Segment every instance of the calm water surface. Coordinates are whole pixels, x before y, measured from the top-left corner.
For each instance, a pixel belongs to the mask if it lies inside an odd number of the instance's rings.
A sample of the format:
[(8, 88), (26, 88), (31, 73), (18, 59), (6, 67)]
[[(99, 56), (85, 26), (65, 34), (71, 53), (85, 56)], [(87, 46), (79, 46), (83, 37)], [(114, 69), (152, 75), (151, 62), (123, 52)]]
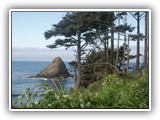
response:
[[(28, 76), (33, 76), (40, 72), (42, 70), (52, 62), (44, 61), (12, 61), (12, 78), (11, 82), (12, 98), (12, 103), (14, 103), (17, 97), (27, 88), (33, 89), (36, 86), (41, 85), (39, 84), (43, 81), (48, 84), (49, 84), (50, 88), (52, 88), (54, 89), (55, 87), (52, 81), (50, 80), (46, 80), (38, 78), (28, 78)], [(75, 82), (73, 78), (68, 78), (66, 79), (61, 81), (61, 83), (65, 88), (67, 90), (71, 89), (69, 88), (75, 86)], [(67, 68), (69, 69), (69, 65), (66, 63), (65, 63)]]

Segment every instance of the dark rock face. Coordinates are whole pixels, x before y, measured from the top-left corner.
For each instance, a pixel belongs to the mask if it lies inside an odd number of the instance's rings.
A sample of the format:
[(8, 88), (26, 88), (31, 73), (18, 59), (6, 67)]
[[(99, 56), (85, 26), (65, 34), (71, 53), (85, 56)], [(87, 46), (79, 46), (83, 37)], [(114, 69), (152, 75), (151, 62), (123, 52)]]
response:
[(60, 57), (56, 57), (58, 58), (55, 58), (51, 64), (49, 65), (43, 70), (38, 74), (37, 73), (36, 77), (51, 78), (49, 79), (53, 78), (60, 77), (62, 76), (66, 78), (70, 76), (70, 74), (68, 72), (66, 67), (64, 63)]

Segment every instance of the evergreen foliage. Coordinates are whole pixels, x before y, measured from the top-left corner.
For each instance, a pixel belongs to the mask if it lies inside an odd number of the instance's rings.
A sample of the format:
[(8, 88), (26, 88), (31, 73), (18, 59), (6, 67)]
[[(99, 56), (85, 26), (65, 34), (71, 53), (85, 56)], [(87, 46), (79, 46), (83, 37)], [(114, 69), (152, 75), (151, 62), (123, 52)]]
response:
[[(122, 47), (121, 45), (119, 49), (118, 52), (119, 50), (118, 62), (118, 66), (115, 66), (107, 62), (106, 63), (106, 58), (104, 54), (106, 54), (102, 51), (95, 52), (97, 51), (94, 50), (92, 51), (90, 55), (88, 55), (85, 61), (82, 65), (82, 79), (81, 84), (83, 87), (87, 87), (90, 83), (93, 83), (102, 79), (103, 76), (109, 74), (113, 73), (114, 70), (114, 73), (118, 73), (122, 71), (123, 70), (123, 66), (125, 66), (127, 70), (127, 66), (125, 65), (123, 65), (123, 60), (124, 48), (124, 44)], [(127, 51), (128, 47), (129, 46), (125, 45), (125, 61), (127, 61)], [(114, 63), (116, 62), (116, 58), (117, 50), (115, 50), (114, 53)], [(134, 59), (136, 56), (133, 55), (129, 55), (129, 59)], [(129, 70), (130, 69), (133, 67), (129, 66)], [(108, 54), (109, 56), (107, 57), (110, 57), (110, 54)], [(110, 52), (110, 49), (109, 50)]]

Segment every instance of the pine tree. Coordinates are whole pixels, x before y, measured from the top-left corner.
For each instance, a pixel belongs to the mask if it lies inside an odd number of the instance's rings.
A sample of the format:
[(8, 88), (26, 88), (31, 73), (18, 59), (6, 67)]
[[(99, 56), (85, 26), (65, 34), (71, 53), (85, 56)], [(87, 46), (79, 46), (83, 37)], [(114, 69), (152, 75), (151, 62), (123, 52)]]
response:
[[(77, 61), (78, 75), (76, 85), (77, 89), (80, 85), (82, 74), (81, 67), (82, 69), (81, 62), (81, 58), (82, 52), (88, 43), (89, 38), (91, 38), (89, 34), (86, 33), (90, 30), (92, 29), (90, 27), (87, 20), (85, 19), (89, 13), (87, 12), (68, 12), (62, 19), (58, 24), (54, 24), (52, 29), (45, 32), (44, 35), (47, 40), (53, 36), (57, 37), (56, 36), (60, 37), (63, 36), (64, 38), (65, 39), (59, 38), (56, 41), (55, 39), (55, 43), (52, 44), (47, 46), (48, 47), (52, 49), (53, 48), (61, 47), (62, 46), (66, 47), (66, 49), (70, 47), (75, 46), (77, 47), (76, 53)], [(82, 43), (83, 40), (83, 45)]]
[(135, 12), (134, 14), (131, 12), (130, 12), (132, 16), (136, 19), (137, 23), (137, 33), (136, 37), (137, 41), (137, 50), (136, 63), (136, 70), (139, 70), (139, 64), (140, 50), (140, 36), (141, 38), (140, 33), (140, 21), (142, 18), (144, 13), (142, 12)]

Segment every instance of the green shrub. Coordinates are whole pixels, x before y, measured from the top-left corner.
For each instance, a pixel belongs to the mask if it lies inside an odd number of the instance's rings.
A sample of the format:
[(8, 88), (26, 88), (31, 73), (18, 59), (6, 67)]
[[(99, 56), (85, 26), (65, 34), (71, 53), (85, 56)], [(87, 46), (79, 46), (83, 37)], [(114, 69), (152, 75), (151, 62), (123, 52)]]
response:
[[(127, 75), (127, 78), (124, 79), (124, 75), (123, 77), (114, 75), (108, 75), (102, 80), (97, 83), (91, 85), (89, 89), (90, 90), (82, 88), (78, 89), (73, 88), (67, 93), (63, 88), (59, 90), (60, 89), (56, 89), (54, 90), (49, 88), (48, 85), (44, 84), (44, 83), (39, 86), (41, 87), (35, 87), (37, 90), (36, 94), (31, 94), (32, 90), (27, 89), (22, 95), (18, 97), (16, 104), (18, 103), (20, 104), (18, 108), (130, 108), (134, 109), (139, 108), (148, 108), (149, 101), (148, 86), (148, 75), (140, 76), (138, 78), (130, 77), (130, 75)], [(39, 96), (40, 97), (39, 101), (37, 104), (33, 101), (35, 96)], [(46, 91), (42, 93), (38, 92), (38, 88), (42, 88), (42, 86), (45, 90)], [(26, 98), (26, 102), (22, 102), (22, 97)], [(18, 107), (16, 105), (13, 105), (14, 108)], [(43, 95), (42, 99), (40, 96)], [(97, 90), (96, 86), (98, 86)]]
[(116, 76), (117, 75), (110, 75), (106, 77), (105, 78), (103, 82), (104, 85), (103, 86), (100, 90), (99, 93), (99, 99), (100, 97), (103, 101), (103, 102), (107, 108), (148, 108), (148, 101), (149, 97), (148, 90), (148, 80), (147, 76), (142, 76), (138, 78), (131, 79), (125, 80), (121, 78)]

